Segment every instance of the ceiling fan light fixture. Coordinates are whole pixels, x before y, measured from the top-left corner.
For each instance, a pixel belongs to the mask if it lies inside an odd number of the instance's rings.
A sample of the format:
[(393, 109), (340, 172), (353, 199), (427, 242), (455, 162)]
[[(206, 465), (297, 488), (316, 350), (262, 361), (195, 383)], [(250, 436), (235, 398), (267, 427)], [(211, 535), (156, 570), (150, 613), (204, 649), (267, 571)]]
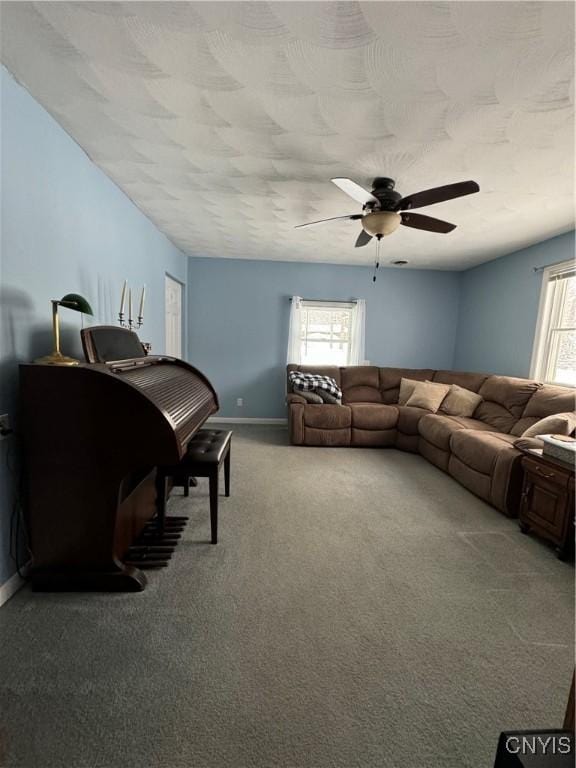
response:
[[(362, 203), (362, 213), (328, 218), (320, 221), (331, 221), (339, 219), (360, 220), (362, 228), (355, 242), (356, 248), (365, 246), (375, 237), (379, 244), (382, 237), (392, 234), (401, 225), (414, 229), (437, 233), (447, 234), (456, 229), (456, 224), (418, 213), (412, 213), (411, 209), (424, 207), (478, 192), (480, 187), (476, 182), (471, 180), (442, 186), (425, 190), (404, 198), (394, 190), (395, 181), (387, 177), (375, 177), (371, 194), (351, 179), (340, 177), (331, 179), (341, 190), (358, 202)], [(296, 226), (300, 227), (321, 223), (316, 221)]]
[(400, 225), (402, 221), (401, 217), (398, 213), (391, 211), (376, 211), (368, 214), (362, 218), (361, 223), (364, 230), (371, 236), (386, 236), (392, 234)]

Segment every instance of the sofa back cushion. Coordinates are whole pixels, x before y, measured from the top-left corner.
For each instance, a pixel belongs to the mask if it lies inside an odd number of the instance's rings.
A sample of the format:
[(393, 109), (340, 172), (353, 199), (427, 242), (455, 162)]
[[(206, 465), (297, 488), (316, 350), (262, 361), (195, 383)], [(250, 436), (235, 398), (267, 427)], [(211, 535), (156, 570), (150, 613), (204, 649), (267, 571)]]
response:
[(533, 426), (543, 418), (559, 413), (566, 413), (576, 410), (576, 390), (571, 388), (553, 385), (542, 385), (533, 395), (526, 405), (520, 419), (510, 432), (521, 437), (526, 430)]
[[(292, 371), (300, 371), (306, 373), (316, 374), (324, 376), (328, 376), (334, 379), (339, 387), (341, 388), (341, 381), (340, 368), (335, 366), (312, 366), (289, 364), (287, 367), (287, 378)], [(288, 392), (292, 391), (292, 386), (288, 380)]]
[(451, 385), (453, 384), (476, 393), (478, 393), (479, 389), (489, 376), (488, 374), (471, 373), (442, 370), (438, 370), (434, 374), (432, 381)]
[(435, 372), (433, 369), (416, 369), (394, 368), (379, 368), (379, 386), (382, 402), (389, 404), (394, 404), (398, 403), (400, 384), (400, 380), (403, 378), (420, 381), (431, 380)]
[(525, 379), (495, 375), (487, 378), (481, 386), (478, 393), (483, 399), (474, 414), (474, 418), (490, 425), (497, 431), (505, 433), (510, 433), (520, 418), (527, 403), (540, 386), (537, 382)]
[(341, 386), (343, 394), (343, 403), (382, 403), (381, 394), (379, 388), (379, 372), (377, 366), (353, 366), (341, 368)]

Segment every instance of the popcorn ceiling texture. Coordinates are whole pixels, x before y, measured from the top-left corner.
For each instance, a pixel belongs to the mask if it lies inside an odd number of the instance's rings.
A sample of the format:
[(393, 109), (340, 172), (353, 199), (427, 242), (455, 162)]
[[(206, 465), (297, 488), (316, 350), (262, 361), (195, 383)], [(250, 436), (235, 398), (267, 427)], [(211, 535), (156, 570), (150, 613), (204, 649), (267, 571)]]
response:
[(368, 187), (374, 175), (392, 176), (402, 194), (471, 178), (479, 182), (481, 193), (421, 210), (459, 225), (449, 236), (401, 228), (384, 242), (385, 261), (403, 258), (415, 267), (466, 268), (574, 228), (573, 154), (574, 6), (568, 2), (198, 2), (2, 3), (2, 61), (13, 74), (161, 230), (188, 255), (365, 264), (374, 260), (374, 248), (353, 249), (359, 222), (336, 222), (296, 231), (293, 225), (326, 217), (358, 212), (360, 207), (329, 182), (331, 176), (348, 176)]

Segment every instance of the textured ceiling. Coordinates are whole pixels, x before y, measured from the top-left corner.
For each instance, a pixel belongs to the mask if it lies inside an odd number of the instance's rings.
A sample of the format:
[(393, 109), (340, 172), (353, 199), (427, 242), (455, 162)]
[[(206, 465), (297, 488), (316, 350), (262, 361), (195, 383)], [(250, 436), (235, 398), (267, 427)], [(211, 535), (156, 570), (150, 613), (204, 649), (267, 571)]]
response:
[(120, 2), (2, 2), (2, 61), (91, 157), (173, 242), (190, 255), (366, 264), (374, 258), (374, 243), (360, 250), (352, 247), (360, 228), (358, 222), (335, 222), (295, 231), (294, 224), (359, 211), (359, 206), (328, 181), (333, 176), (348, 176), (367, 187), (376, 175), (392, 176), (402, 195), (470, 178), (479, 182), (481, 193), (420, 210), (459, 225), (451, 235), (441, 235), (403, 228), (383, 241), (384, 261), (407, 258), (413, 267), (464, 268), (574, 228), (574, 5), (570, 2)]

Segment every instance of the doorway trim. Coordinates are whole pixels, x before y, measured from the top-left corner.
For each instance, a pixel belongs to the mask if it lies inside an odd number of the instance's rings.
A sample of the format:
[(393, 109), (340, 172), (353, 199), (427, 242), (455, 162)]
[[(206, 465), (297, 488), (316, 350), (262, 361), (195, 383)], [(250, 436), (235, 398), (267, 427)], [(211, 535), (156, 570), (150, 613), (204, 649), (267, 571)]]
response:
[(186, 359), (187, 354), (186, 311), (187, 307), (186, 294), (186, 283), (169, 272), (165, 272), (164, 289), (164, 345), (165, 353), (169, 355), (168, 348), (168, 320), (167, 289), (170, 281), (180, 287), (180, 355), (181, 359)]

